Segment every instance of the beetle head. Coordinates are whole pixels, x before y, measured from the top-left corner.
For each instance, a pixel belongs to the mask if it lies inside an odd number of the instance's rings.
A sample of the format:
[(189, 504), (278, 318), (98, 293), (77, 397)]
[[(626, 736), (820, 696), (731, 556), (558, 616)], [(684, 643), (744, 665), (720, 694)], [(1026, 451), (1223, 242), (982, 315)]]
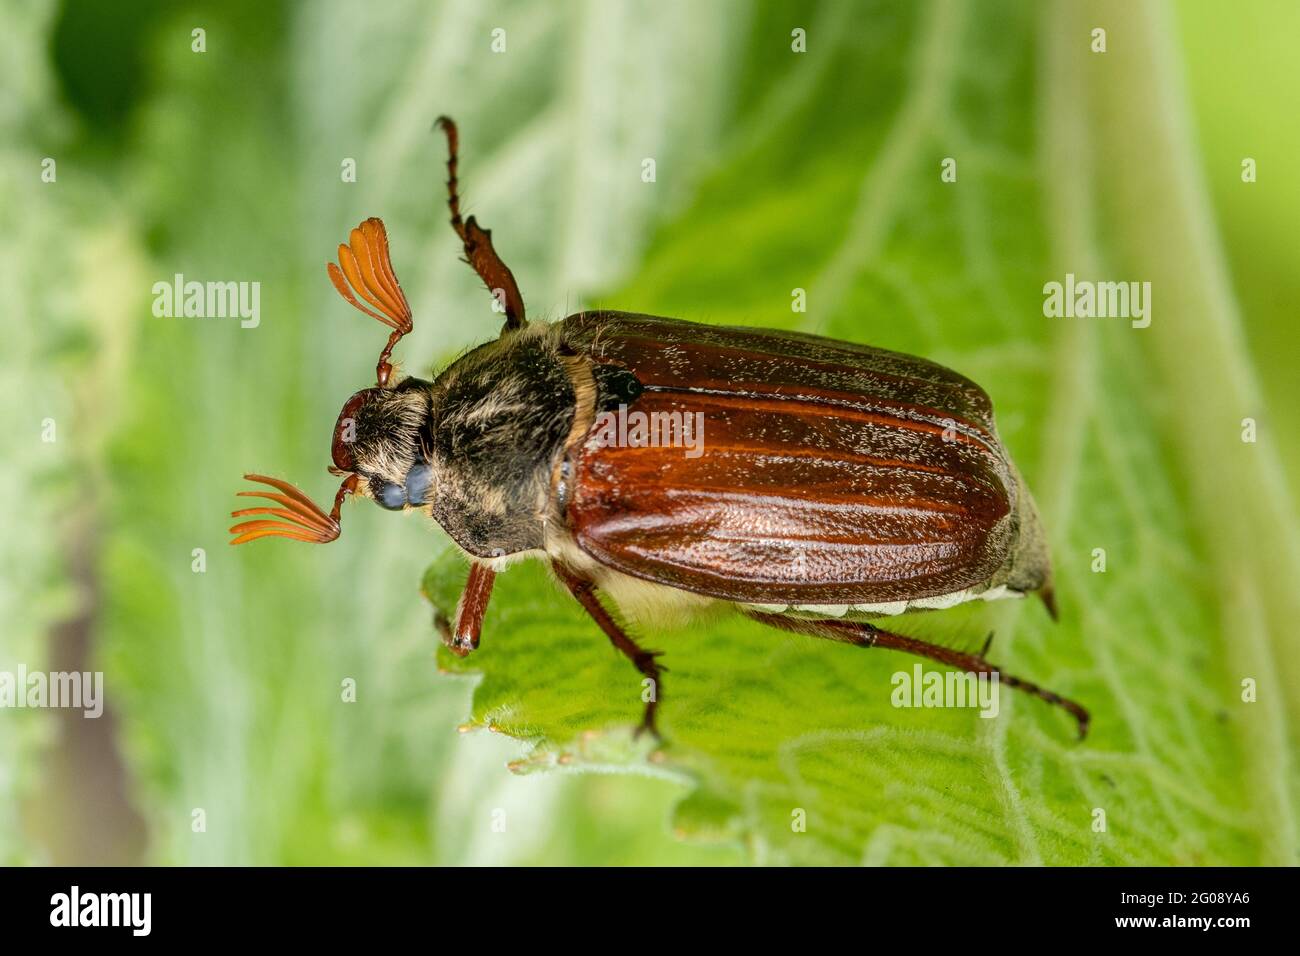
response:
[(357, 492), (370, 497), (389, 510), (424, 507), (432, 498), (430, 456), (430, 383), (416, 378), (406, 378), (393, 388), (366, 388), (351, 396), (343, 406), (334, 429), (332, 444), (333, 473), (358, 475)]
[(428, 499), (430, 470), (428, 464), (429, 383), (412, 377), (390, 385), (393, 368), (388, 362), (393, 345), (412, 328), (410, 307), (391, 266), (386, 231), (380, 219), (368, 219), (350, 233), (349, 242), (338, 247), (338, 264), (327, 264), (327, 272), (338, 292), (352, 305), (393, 330), (376, 366), (377, 386), (356, 392), (344, 405), (335, 426), (332, 442), (333, 473), (357, 475), (356, 491), (393, 511), (421, 505)]
[(341, 505), (347, 494), (362, 494), (393, 510), (421, 505), (431, 497), (431, 470), (428, 466), (429, 383), (409, 378), (395, 385), (389, 384), (393, 369), (389, 359), (396, 343), (413, 329), (411, 310), (391, 265), (386, 230), (381, 220), (371, 217), (349, 232), (349, 242), (338, 247), (338, 264), (327, 263), (327, 274), (340, 295), (353, 306), (392, 330), (376, 366), (376, 386), (357, 392), (346, 402), (335, 425), (332, 444), (333, 473), (344, 478), (328, 515), (300, 490), (285, 481), (260, 475), (244, 476), (271, 487), (276, 491), (244, 491), (239, 495), (267, 498), (281, 507), (262, 506), (234, 511), (232, 517), (272, 515), (236, 524), (231, 530), (235, 545), (269, 535), (324, 544), (338, 537)]

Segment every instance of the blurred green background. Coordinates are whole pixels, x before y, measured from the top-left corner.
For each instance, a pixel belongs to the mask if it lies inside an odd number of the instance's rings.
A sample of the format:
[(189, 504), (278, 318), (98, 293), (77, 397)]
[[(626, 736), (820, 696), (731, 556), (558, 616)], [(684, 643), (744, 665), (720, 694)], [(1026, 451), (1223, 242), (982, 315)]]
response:
[[(996, 773), (1023, 786), (970, 802), (990, 831), (1003, 811), (1024, 822), (1002, 860), (1037, 862), (1296, 862), (1297, 579), (1300, 436), (1287, 413), (1300, 404), (1300, 266), (1296, 39), (1300, 10), (1294, 3), (741, 2), (132, 3), (4, 1), (0, 57), (0, 274), (4, 317), (0, 467), (11, 493), (0, 551), (0, 669), (104, 670), (109, 713), (97, 722), (54, 711), (0, 711), (0, 859), (8, 863), (742, 863), (757, 860), (985, 861), (980, 844), (918, 822), (886, 787), (854, 798), (880, 806), (851, 825), (869, 844), (773, 853), (760, 820), (707, 843), (677, 838), (674, 805), (692, 789), (689, 771), (509, 773), (522, 744), (506, 735), (456, 732), (471, 711), (472, 680), (441, 674), (421, 574), (448, 544), (423, 524), (353, 505), (334, 547), (225, 547), (242, 471), (281, 475), (326, 501), (329, 432), (343, 398), (369, 381), (382, 335), (335, 296), (322, 267), (353, 224), (381, 215), (417, 325), (398, 353), (417, 373), (496, 333), (497, 320), (444, 219), (440, 112), (460, 123), (462, 193), (514, 270), (534, 319), (598, 305), (698, 319), (803, 328), (927, 355), (973, 376), (993, 394), (1003, 433), (1042, 503), (1069, 612), (1060, 631), (1035, 625), (1017, 660), (1026, 676), (1075, 673), (1103, 720), (1093, 756), (1029, 757), (1036, 739), (976, 742), (953, 776), (958, 789)], [(1084, 795), (1036, 798), (1065, 766), (1080, 779), (1142, 778), (1126, 826), (1148, 834), (1115, 849), (1032, 838)], [(1153, 327), (1043, 318), (1041, 285), (1068, 272), (1154, 282)], [(151, 285), (173, 277), (261, 283), (261, 324), (152, 316)], [(1238, 712), (1227, 705), (1243, 673), (1260, 679), (1261, 701)], [(1115, 564), (1104, 580), (1088, 572), (1092, 546), (1103, 543)], [(791, 289), (809, 290), (809, 314), (791, 313)], [(958, 183), (939, 182), (945, 156), (958, 158)], [(721, 774), (749, 802), (761, 785)], [(1242, 418), (1257, 419), (1259, 442), (1240, 442)], [(1241, 182), (1242, 157), (1258, 161), (1258, 182)], [(1088, 49), (1096, 26), (1108, 29), (1106, 54)], [(511, 819), (505, 835), (489, 827), (494, 807)], [(357, 702), (339, 700), (344, 678), (356, 680)], [(807, 53), (791, 51), (793, 29), (807, 31)]]

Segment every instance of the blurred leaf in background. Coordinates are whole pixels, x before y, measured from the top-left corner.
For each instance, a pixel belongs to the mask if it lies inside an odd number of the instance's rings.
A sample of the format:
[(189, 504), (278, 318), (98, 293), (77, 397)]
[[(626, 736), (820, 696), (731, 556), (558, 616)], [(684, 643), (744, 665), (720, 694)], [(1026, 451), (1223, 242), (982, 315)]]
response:
[[(1275, 414), (1294, 405), (1296, 183), (1285, 175), (1295, 124), (1278, 123), (1299, 85), (1284, 42), (1297, 13), (1282, 1), (1230, 15), (1214, 3), (1069, 5), (1007, 2), (393, 3), (389, 5), (246, 3), (4, 4), (6, 87), (0, 94), (5, 362), (4, 476), (24, 493), (0, 546), (0, 668), (62, 664), (103, 668), (111, 714), (102, 725), (34, 711), (0, 714), (0, 859), (164, 863), (1295, 862), (1295, 609), (1297, 436)], [(380, 336), (334, 295), (322, 268), (351, 225), (382, 215), (417, 324), (399, 354), (417, 374), (496, 333), (496, 318), (445, 222), (438, 113), (461, 123), (463, 193), (515, 271), (534, 318), (600, 305), (711, 321), (797, 328), (922, 354), (966, 372), (991, 391), (1003, 436), (1039, 497), (1052, 538), (1065, 614), (1058, 627), (1028, 604), (919, 618), (909, 626), (965, 638), (993, 627), (1000, 663), (1092, 705), (1095, 735), (1078, 747), (1057, 713), (1005, 694), (999, 720), (887, 706), (888, 677), (902, 662), (726, 621), (649, 638), (670, 653), (665, 751), (651, 761), (623, 741), (634, 674), (535, 566), (502, 578), (479, 656), (444, 667), (483, 673), (479, 683), (438, 674), (426, 589), (450, 602), (464, 569), (441, 534), (359, 504), (345, 508), (345, 536), (331, 548), (225, 547), (242, 471), (278, 474), (325, 498), (329, 429), (346, 395), (367, 382)], [(1041, 286), (1068, 271), (1156, 281), (1153, 328), (1044, 320)], [(152, 316), (150, 287), (175, 276), (261, 283), (261, 324)], [(1181, 43), (1203, 149), (1183, 117)], [(1087, 38), (1096, 23), (1108, 27), (1112, 51), (1089, 62)], [(1252, 412), (1262, 424), (1260, 444), (1241, 445), (1238, 422)], [(1260, 182), (1240, 183), (1240, 155), (1260, 156)], [(469, 720), (530, 739), (454, 732)], [(1260, 703), (1241, 704), (1242, 676), (1259, 678)], [(939, 161), (957, 157), (958, 183), (940, 183)], [(1107, 548), (1109, 572), (1090, 573), (1093, 547)], [(57, 158), (58, 182), (41, 182), (42, 158)], [(792, 289), (807, 291), (808, 313), (790, 311)], [(791, 831), (791, 809), (807, 811), (807, 833)], [(1243, 501), (1230, 527), (1213, 507)], [(1096, 807), (1107, 809), (1109, 832), (1091, 830)], [(57, 421), (59, 441), (40, 441), (45, 418)], [(793, 29), (807, 31), (807, 53), (791, 51)]]

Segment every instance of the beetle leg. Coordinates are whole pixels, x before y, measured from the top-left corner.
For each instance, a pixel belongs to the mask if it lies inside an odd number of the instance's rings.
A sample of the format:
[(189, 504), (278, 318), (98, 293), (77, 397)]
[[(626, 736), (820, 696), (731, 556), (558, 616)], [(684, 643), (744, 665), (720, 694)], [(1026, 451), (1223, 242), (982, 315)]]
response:
[(647, 731), (657, 739), (662, 739), (656, 727), (655, 718), (658, 701), (662, 688), (662, 674), (664, 670), (655, 660), (663, 652), (643, 650), (623, 629), (598, 599), (594, 582), (579, 577), (560, 565), (553, 564), (557, 575), (606, 635), (617, 650), (626, 656), (643, 676), (652, 682), (641, 725), (636, 732), (637, 736)]
[(952, 649), (881, 629), (869, 623), (838, 620), (812, 620), (787, 617), (779, 614), (747, 612), (753, 618), (771, 626), (864, 647), (878, 647), (902, 651), (933, 660), (957, 669), (978, 674), (997, 674), (1000, 682), (1063, 708), (1077, 720), (1080, 741), (1086, 736), (1090, 721), (1089, 712), (1080, 704), (1026, 680), (1005, 673), (979, 655), (964, 653)]
[(463, 658), (478, 647), (483, 622), (497, 572), (476, 562), (471, 567), (465, 588), (459, 601), (454, 629), (442, 612), (435, 613), (435, 624), (445, 645), (454, 653)]
[(453, 631), (450, 620), (440, 608), (435, 607), (433, 614), (433, 622), (443, 644), (450, 649), (452, 648), (454, 639)]
[(519, 329), (526, 324), (524, 304), (513, 274), (495, 251), (491, 241), (491, 232), (480, 227), (473, 216), (462, 220), (459, 204), (458, 183), (458, 132), (455, 124), (449, 117), (441, 116), (435, 124), (445, 132), (448, 142), (447, 179), (448, 203), (451, 214), (451, 225), (463, 243), (465, 260), (477, 273), (494, 297), (498, 299), (505, 310), (507, 330)]

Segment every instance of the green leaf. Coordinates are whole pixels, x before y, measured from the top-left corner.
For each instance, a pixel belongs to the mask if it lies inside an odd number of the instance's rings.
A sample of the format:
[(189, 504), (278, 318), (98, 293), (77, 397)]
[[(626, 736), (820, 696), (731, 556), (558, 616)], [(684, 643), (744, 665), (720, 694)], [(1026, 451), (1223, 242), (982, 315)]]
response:
[[(898, 629), (973, 644), (994, 629), (993, 659), (1010, 671), (1088, 704), (1095, 723), (1082, 744), (1061, 712), (1009, 691), (995, 720), (968, 711), (892, 707), (891, 676), (914, 659), (779, 633), (725, 614), (682, 627), (639, 620), (632, 631), (670, 669), (662, 688), (662, 748), (630, 737), (640, 711), (640, 677), (538, 566), (514, 567), (499, 579), (477, 654), (439, 659), (449, 672), (479, 674), (470, 721), (530, 742), (516, 768), (617, 768), (682, 777), (696, 788), (677, 807), (673, 830), (690, 838), (745, 843), (762, 863), (1296, 863), (1295, 642), (1291, 634), (1299, 538), (1273, 450), (1239, 440), (1240, 420), (1255, 408), (1255, 385), (1195, 163), (1160, 7), (1104, 6), (1113, 51), (1105, 61), (1087, 51), (1092, 20), (1067, 6), (934, 4), (873, 7), (872, 30), (850, 30), (854, 6), (824, 5), (804, 55), (779, 56), (789, 16), (761, 7), (751, 31), (766, 72), (741, 75), (734, 130), (696, 203), (660, 231), (637, 278), (600, 304), (691, 319), (800, 329), (911, 352), (945, 362), (984, 384), (994, 399), (1002, 435), (1036, 494), (1051, 537), (1063, 620), (1054, 626), (1035, 603), (966, 608), (909, 617)], [(1069, 272), (1101, 279), (1154, 281), (1153, 326), (1138, 330), (1122, 319), (1044, 319), (1042, 285)], [(445, 610), (453, 609), (464, 563), (447, 555), (427, 572), (424, 591)], [(940, 159), (957, 158), (958, 182), (940, 182)], [(807, 290), (808, 312), (791, 311), (793, 289)], [(1243, 700), (1243, 679), (1257, 683), (1258, 701)]]

